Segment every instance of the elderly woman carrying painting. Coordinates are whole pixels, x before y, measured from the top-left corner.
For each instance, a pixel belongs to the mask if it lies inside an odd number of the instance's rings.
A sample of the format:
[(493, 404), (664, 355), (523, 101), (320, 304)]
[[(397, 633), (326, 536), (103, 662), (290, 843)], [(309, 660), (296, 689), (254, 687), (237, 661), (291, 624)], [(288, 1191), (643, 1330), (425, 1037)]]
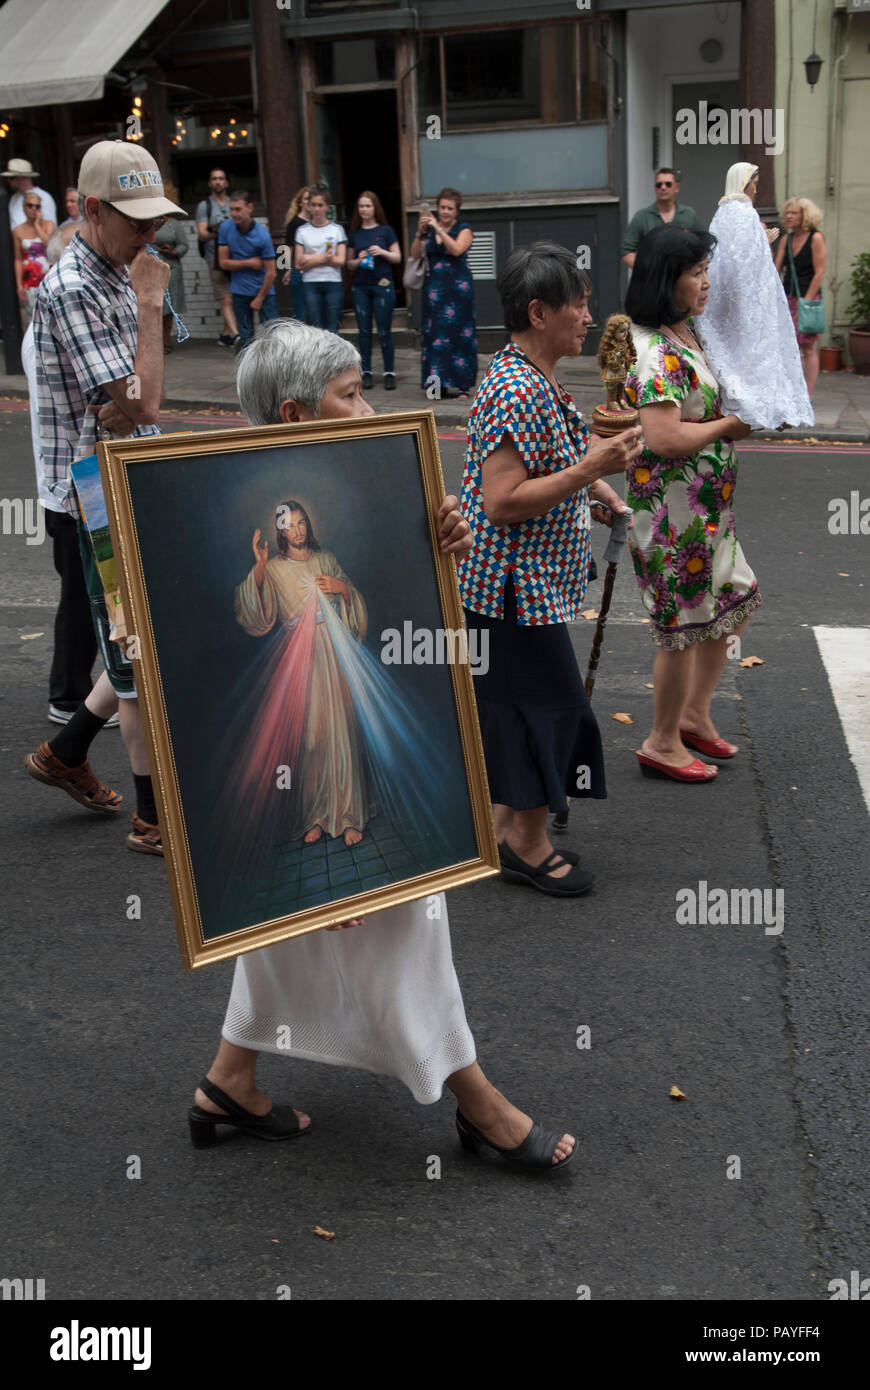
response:
[[(576, 1152), (572, 1135), (546, 1131), (510, 1102), (487, 1079), (478, 1062), (452, 960), (446, 905), (442, 896), (434, 919), (425, 898), (341, 924), (348, 929), (325, 929), (238, 956), (218, 1053), (198, 1087), (189, 1117), (192, 1141), (198, 1147), (213, 1143), (217, 1125), (233, 1125), (249, 1135), (269, 1140), (291, 1139), (308, 1132), (311, 1122), (304, 1112), (271, 1101), (255, 1084), (255, 1068), (261, 1051), (391, 1075), (405, 1083), (419, 1103), (435, 1103), (445, 1084), (457, 1099), (456, 1125), (461, 1143), (468, 1151), (492, 1150), (510, 1165), (546, 1174), (566, 1165)], [(252, 425), (372, 415), (363, 395), (359, 355), (355, 348), (332, 333), (284, 319), (275, 322), (240, 356), (237, 383), (241, 405)], [(447, 497), (437, 517), (442, 550), (461, 557), (470, 547), (470, 534), (455, 497)]]

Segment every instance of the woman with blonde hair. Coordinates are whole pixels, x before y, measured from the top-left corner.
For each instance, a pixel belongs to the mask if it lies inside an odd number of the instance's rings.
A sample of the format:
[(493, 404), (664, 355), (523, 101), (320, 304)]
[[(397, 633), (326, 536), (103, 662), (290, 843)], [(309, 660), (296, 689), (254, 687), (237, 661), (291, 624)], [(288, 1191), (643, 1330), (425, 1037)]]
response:
[(307, 323), (306, 303), (301, 272), (295, 267), (295, 242), (297, 229), (310, 223), (310, 212), (309, 207), (311, 191), (310, 186), (306, 185), (299, 188), (291, 201), (285, 214), (285, 245), (290, 248), (291, 267), (285, 271), (282, 282), (284, 286), (291, 285), (292, 295), (292, 316)]
[(814, 420), (785, 293), (771, 257), (769, 244), (779, 233), (765, 230), (754, 206), (758, 180), (758, 166), (740, 161), (729, 168), (724, 191), (709, 229), (717, 244), (707, 272), (710, 284), (709, 299), (703, 317), (698, 320), (697, 333), (721, 393), (723, 412), (734, 414), (754, 429), (777, 429), (785, 425), (812, 425)]
[(819, 228), (823, 217), (822, 210), (808, 198), (794, 197), (786, 201), (783, 209), (786, 232), (777, 249), (775, 262), (777, 270), (782, 273), (801, 356), (808, 392), (811, 397), (819, 374), (818, 342), (821, 330), (809, 331), (800, 327), (800, 301), (820, 301), (827, 256), (825, 240)]

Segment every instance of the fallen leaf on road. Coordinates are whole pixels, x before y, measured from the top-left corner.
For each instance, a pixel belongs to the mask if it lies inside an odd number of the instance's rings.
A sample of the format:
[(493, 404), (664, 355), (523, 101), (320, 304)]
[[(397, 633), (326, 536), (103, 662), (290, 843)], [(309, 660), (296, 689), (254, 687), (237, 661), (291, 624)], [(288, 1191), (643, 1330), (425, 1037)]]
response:
[(42, 636), (45, 635), (43, 632), (35, 632), (37, 633), (20, 634), (20, 640), (26, 641), (27, 640), (33, 640)]
[(654, 684), (652, 683), (646, 683), (644, 688), (650, 689), (654, 689)]
[(629, 714), (622, 712), (612, 714), (612, 718), (618, 722), (625, 724), (633, 724), (633, 719)]
[(838, 572), (838, 577), (850, 577), (850, 573), (846, 572)]
[(649, 624), (651, 620), (647, 618), (644, 618), (640, 620), (641, 624)]
[(682, 1100), (686, 1099), (685, 1094), (675, 1085), (670, 1088), (669, 1095), (672, 1098), (676, 1100)]
[(582, 610), (580, 616), (589, 621), (596, 620), (599, 616), (599, 611), (591, 608), (590, 609)]
[(271, 1243), (279, 1243), (281, 1242), (277, 1239), (272, 1238)]
[(740, 667), (751, 667), (766, 663), (759, 657), (754, 655), (741, 659), (739, 662)]
[(315, 1234), (328, 1241), (335, 1237), (335, 1233), (327, 1231), (317, 1224), (313, 1229)]

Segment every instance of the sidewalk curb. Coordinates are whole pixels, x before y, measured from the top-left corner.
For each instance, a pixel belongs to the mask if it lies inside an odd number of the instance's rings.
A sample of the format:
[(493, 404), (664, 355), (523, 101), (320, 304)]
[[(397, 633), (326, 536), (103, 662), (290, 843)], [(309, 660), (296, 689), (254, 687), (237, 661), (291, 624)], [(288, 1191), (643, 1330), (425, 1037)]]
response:
[[(799, 429), (778, 431), (762, 430), (755, 433), (744, 447), (751, 447), (752, 441), (776, 442), (866, 444), (870, 443), (870, 430), (860, 430), (853, 428), (832, 429)], [(192, 396), (173, 396), (163, 401), (162, 409), (179, 411), (234, 410), (235, 402)], [(436, 425), (440, 428), (466, 428), (469, 410), (447, 407), (435, 409)], [(29, 393), (26, 387), (0, 382), (0, 398), (29, 399)], [(395, 408), (416, 409), (415, 405), (395, 401)], [(433, 402), (419, 408), (434, 408)]]

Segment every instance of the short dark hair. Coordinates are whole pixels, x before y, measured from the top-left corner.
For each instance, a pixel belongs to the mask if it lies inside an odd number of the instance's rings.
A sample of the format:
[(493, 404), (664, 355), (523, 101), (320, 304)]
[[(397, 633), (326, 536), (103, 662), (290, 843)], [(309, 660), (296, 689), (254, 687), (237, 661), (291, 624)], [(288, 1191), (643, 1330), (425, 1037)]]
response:
[(461, 208), (462, 204), (462, 195), (457, 189), (446, 187), (441, 189), (436, 198), (436, 208), (440, 201), (445, 200), (455, 203), (458, 212)]
[(241, 201), (247, 204), (253, 204), (253, 199), (249, 191), (245, 189), (236, 189), (231, 192), (230, 197), (230, 201)]
[(592, 286), (588, 275), (577, 266), (575, 255), (566, 248), (553, 242), (539, 241), (527, 246), (519, 246), (509, 253), (497, 277), (497, 288), (502, 302), (505, 326), (510, 332), (521, 332), (529, 328), (528, 305), (537, 298), (555, 311), (571, 303), (580, 296), (590, 294)]
[(669, 174), (673, 175), (675, 182), (679, 182), (679, 175), (678, 171), (671, 167), (666, 166), (660, 168), (655, 171), (655, 179), (661, 174)]
[(282, 527), (278, 524), (281, 517), (296, 512), (302, 515), (306, 524), (307, 538), (307, 548), (313, 552), (320, 551), (322, 547), (317, 540), (307, 511), (301, 503), (294, 499), (290, 499), (278, 505), (276, 512), (276, 544), (280, 554), (286, 554), (289, 549), (289, 543)]
[(713, 254), (717, 238), (708, 232), (670, 223), (654, 229), (644, 236), (639, 243), (625, 304), (625, 312), (636, 324), (654, 329), (663, 324), (674, 324), (689, 316), (675, 305), (673, 296), (676, 282), (684, 272)]

